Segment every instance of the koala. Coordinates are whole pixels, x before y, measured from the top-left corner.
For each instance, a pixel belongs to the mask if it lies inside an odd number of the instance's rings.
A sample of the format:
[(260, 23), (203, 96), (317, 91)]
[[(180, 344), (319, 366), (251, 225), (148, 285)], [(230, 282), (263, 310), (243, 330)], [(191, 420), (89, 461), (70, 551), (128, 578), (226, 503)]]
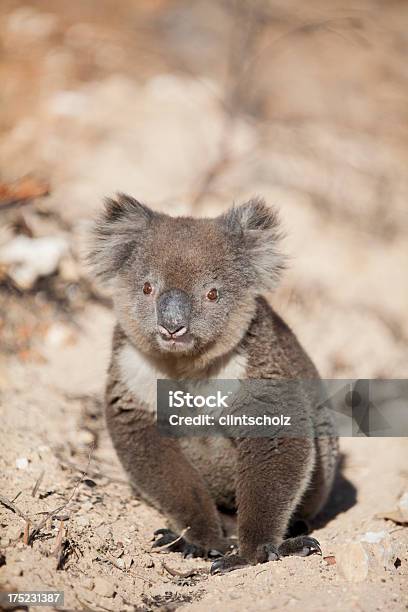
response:
[[(152, 210), (128, 195), (118, 194), (117, 199), (107, 199), (104, 210), (94, 225), (89, 259), (95, 275), (111, 286), (117, 323), (113, 334), (112, 353), (106, 388), (106, 421), (116, 452), (128, 475), (135, 492), (167, 517), (171, 527), (158, 530), (155, 545), (182, 552), (187, 556), (215, 557), (210, 572), (219, 573), (293, 554), (305, 556), (321, 551), (318, 541), (307, 535), (288, 537), (290, 525), (296, 520), (308, 521), (316, 516), (328, 499), (335, 475), (338, 453), (337, 437), (327, 409), (317, 405), (317, 399), (299, 392), (295, 398), (296, 410), (303, 417), (311, 435), (295, 437), (230, 438), (216, 437), (182, 439), (160, 436), (156, 422), (156, 379), (260, 379), (277, 380), (296, 379), (319, 380), (318, 372), (294, 334), (266, 300), (264, 294), (274, 288), (285, 265), (279, 246), (281, 235), (277, 213), (261, 199), (253, 199), (215, 218), (172, 217)], [(238, 512), (238, 550), (233, 551), (222, 527), (219, 509)]]

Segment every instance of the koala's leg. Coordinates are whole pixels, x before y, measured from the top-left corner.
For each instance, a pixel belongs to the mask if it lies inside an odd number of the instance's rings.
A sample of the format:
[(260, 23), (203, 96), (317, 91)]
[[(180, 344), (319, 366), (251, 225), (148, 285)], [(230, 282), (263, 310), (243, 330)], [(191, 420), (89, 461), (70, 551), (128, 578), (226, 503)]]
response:
[[(178, 541), (173, 550), (178, 550), (192, 556), (208, 555), (212, 551), (218, 551), (218, 555), (225, 552), (228, 548), (227, 542), (223, 537), (221, 523), (215, 505), (200, 475), (183, 454), (176, 439), (160, 437), (153, 416), (140, 408), (127, 405), (122, 410), (120, 398), (108, 397), (106, 412), (107, 422), (116, 451), (137, 492), (169, 518), (173, 529), (180, 531), (189, 528), (184, 539)], [(158, 530), (161, 537), (155, 545), (170, 544), (177, 536), (169, 530)]]
[(256, 438), (248, 438), (238, 442), (238, 463), (237, 492), (238, 516), (239, 556), (229, 556), (214, 562), (211, 571), (215, 573), (229, 571), (247, 563), (256, 563), (276, 559), (282, 556), (293, 554), (305, 555), (321, 551), (318, 542), (313, 538), (305, 536), (284, 540), (290, 519), (307, 487), (313, 470), (315, 458), (314, 438), (284, 438), (280, 439)]
[(315, 438), (316, 450), (316, 459), (312, 477), (310, 483), (296, 512), (296, 516), (307, 521), (312, 519), (318, 514), (325, 504), (332, 489), (337, 468), (339, 451), (337, 438), (334, 436), (330, 436)]

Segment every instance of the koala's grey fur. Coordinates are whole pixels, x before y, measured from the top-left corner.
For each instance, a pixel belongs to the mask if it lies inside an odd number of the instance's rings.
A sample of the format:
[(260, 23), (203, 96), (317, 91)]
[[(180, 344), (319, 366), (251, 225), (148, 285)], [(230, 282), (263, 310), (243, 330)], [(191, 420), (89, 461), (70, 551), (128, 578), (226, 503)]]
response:
[[(198, 378), (317, 379), (319, 374), (292, 332), (261, 295), (275, 286), (284, 265), (278, 246), (280, 235), (277, 214), (261, 200), (255, 199), (214, 219), (174, 218), (154, 212), (129, 196), (119, 195), (117, 200), (109, 200), (95, 227), (91, 260), (97, 275), (112, 284), (117, 319), (106, 393), (106, 417), (113, 443), (135, 489), (147, 500), (166, 514), (177, 531), (190, 528), (184, 538), (205, 554), (212, 549), (224, 552), (229, 547), (223, 533), (217, 507), (237, 508), (240, 555), (252, 563), (269, 559), (267, 546), (280, 547), (293, 516), (313, 518), (326, 502), (331, 489), (337, 462), (337, 438), (325, 409), (318, 410), (312, 399), (299, 393), (297, 407), (312, 435), (303, 438), (191, 439), (180, 440), (160, 436), (154, 421), (156, 378)], [(175, 328), (181, 324), (184, 337), (170, 340), (158, 331), (158, 319), (163, 315), (162, 308), (166, 309), (164, 321), (174, 318)], [(218, 300), (212, 303), (205, 297), (213, 287), (218, 291)], [(153, 289), (148, 296), (143, 291), (144, 283), (150, 283)], [(159, 301), (167, 291), (171, 298)]]

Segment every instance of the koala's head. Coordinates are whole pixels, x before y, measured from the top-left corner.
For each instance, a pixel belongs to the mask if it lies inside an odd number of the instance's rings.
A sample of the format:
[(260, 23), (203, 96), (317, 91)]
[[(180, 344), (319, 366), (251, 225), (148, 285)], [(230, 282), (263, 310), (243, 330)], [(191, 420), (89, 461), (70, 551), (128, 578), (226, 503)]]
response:
[(255, 313), (255, 297), (275, 286), (284, 262), (278, 250), (279, 230), (276, 213), (261, 200), (254, 199), (214, 219), (174, 218), (154, 211), (130, 197), (120, 193), (116, 200), (107, 200), (104, 211), (95, 226), (90, 260), (97, 275), (111, 284), (118, 321), (134, 344), (149, 354), (171, 354), (175, 357), (191, 357), (206, 354), (212, 357), (224, 354), (240, 341)]

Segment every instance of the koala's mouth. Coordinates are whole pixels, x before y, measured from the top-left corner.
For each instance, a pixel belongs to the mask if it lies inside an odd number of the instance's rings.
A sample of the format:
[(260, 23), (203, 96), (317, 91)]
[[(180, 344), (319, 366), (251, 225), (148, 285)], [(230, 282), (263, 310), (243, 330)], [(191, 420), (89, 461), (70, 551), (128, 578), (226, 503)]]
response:
[(163, 337), (163, 335), (159, 333), (157, 336), (157, 342), (161, 350), (168, 352), (188, 352), (192, 350), (194, 346), (194, 339), (191, 333), (187, 333), (181, 336)]

